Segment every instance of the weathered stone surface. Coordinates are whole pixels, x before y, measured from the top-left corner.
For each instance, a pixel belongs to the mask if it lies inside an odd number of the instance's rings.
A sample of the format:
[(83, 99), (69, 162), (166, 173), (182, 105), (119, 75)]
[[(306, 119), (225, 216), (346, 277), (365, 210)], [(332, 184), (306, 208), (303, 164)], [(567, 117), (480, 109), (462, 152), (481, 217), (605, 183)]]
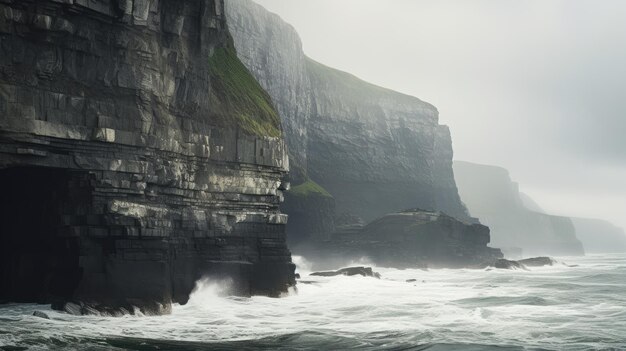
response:
[(499, 269), (527, 269), (527, 267), (534, 267), (551, 266), (555, 264), (557, 261), (549, 257), (533, 257), (535, 258), (530, 258), (518, 260), (498, 259), (489, 265), (493, 266)]
[(505, 259), (499, 259), (494, 262), (493, 266), (498, 269), (526, 269), (525, 265), (524, 265), (518, 261), (509, 260)]
[[(349, 213), (369, 221), (388, 213), (414, 207), (438, 210), (467, 221), (471, 221), (458, 195), (452, 169), (452, 147), (449, 129), (438, 123), (438, 112), (435, 107), (414, 97), (405, 95), (364, 82), (353, 76), (315, 62), (304, 55), (300, 38), (293, 28), (275, 15), (249, 0), (228, 0), (227, 12), (229, 23), (240, 58), (268, 91), (276, 103), (282, 119), (292, 162), (292, 184), (296, 186), (312, 180), (331, 193), (335, 204), (319, 204), (317, 199), (311, 198), (310, 202), (287, 198), (282, 209), (291, 216), (309, 212), (311, 217), (308, 222), (331, 224), (335, 214)], [(302, 236), (301, 227), (288, 225), (289, 236)], [(323, 212), (327, 219), (319, 218)]]
[(233, 278), (235, 293), (276, 295), (294, 283), (294, 268), (285, 240), (286, 216), (278, 211), (282, 195), (281, 181), (288, 168), (287, 154), (276, 112), (268, 96), (236, 57), (225, 26), (222, 0), (80, 0), (72, 1), (16, 1), (0, 4), (0, 184), (2, 188), (0, 223), (0, 301), (8, 301), (75, 302), (81, 313), (93, 309), (163, 306), (166, 312), (171, 301), (185, 302), (196, 280), (203, 276)]
[(366, 258), (381, 266), (405, 268), (448, 267), (452, 268), (465, 267), (482, 267), (503, 256), (500, 250), (488, 247), (490, 239), (489, 228), (479, 224), (464, 223), (442, 213), (414, 209), (386, 215), (370, 223), (361, 229), (349, 232), (337, 233), (329, 241), (300, 246), (295, 248), (309, 260), (315, 262), (318, 267), (324, 267), (320, 262), (331, 265), (340, 265), (350, 261)]
[(38, 318), (50, 319), (50, 318), (45, 312), (39, 311), (35, 311), (34, 313), (33, 311), (33, 316), (40, 317)]
[(285, 208), (289, 210), (289, 214), (288, 229), (289, 227), (288, 242), (291, 244), (296, 245), (303, 242), (310, 241), (328, 240), (335, 229), (334, 219), (335, 213), (335, 202), (333, 197), (322, 188), (309, 180), (293, 188), (285, 193)]
[(299, 36), (292, 26), (283, 21), (277, 16), (251, 1), (227, 0), (226, 13), (237, 51), (239, 57), (271, 96), (279, 112), (289, 150), (291, 169), (290, 176), (295, 184), (303, 183), (306, 174), (308, 147), (308, 131), (307, 124), (312, 112), (312, 97), (306, 58)]
[(523, 265), (529, 267), (533, 267), (550, 266), (554, 265), (556, 262), (555, 260), (549, 257), (536, 257), (532, 258), (529, 258), (516, 261)]
[(327, 277), (343, 275), (344, 276), (353, 276), (358, 275), (366, 277), (373, 277), (378, 279), (382, 278), (379, 272), (374, 272), (371, 267), (366, 267), (360, 266), (358, 267), (350, 267), (344, 268), (334, 271), (314, 272), (309, 275), (314, 276), (320, 276)]
[(512, 181), (507, 170), (499, 167), (475, 164), (467, 162), (455, 161), (454, 166), (456, 179), (462, 199), (468, 207), (472, 216), (478, 217), (480, 221), (491, 228), (492, 238), (492, 244), (497, 247), (508, 248), (521, 248), (523, 256), (540, 255), (584, 255), (584, 249), (576, 235), (576, 231), (570, 218), (531, 211), (525, 207), (520, 194), (518, 184)]

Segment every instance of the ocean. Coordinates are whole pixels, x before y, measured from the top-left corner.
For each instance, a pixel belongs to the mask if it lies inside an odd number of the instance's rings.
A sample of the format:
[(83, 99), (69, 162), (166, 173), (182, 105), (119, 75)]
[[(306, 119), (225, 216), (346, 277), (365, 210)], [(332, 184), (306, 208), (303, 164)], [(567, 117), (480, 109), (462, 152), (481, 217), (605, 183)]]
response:
[[(200, 281), (188, 304), (174, 307), (171, 315), (110, 317), (74, 316), (52, 310), (46, 305), (24, 304), (0, 305), (0, 350), (124, 350), (341, 350), (345, 349), (382, 350), (626, 350), (626, 254), (558, 258), (559, 264), (525, 270), (468, 269), (404, 270), (375, 267), (383, 278), (359, 277), (310, 277), (307, 262), (298, 257), (294, 258), (302, 277), (297, 287), (281, 298), (254, 297), (246, 298), (223, 296), (228, 282)], [(51, 319), (33, 316), (34, 311), (44, 311)]]

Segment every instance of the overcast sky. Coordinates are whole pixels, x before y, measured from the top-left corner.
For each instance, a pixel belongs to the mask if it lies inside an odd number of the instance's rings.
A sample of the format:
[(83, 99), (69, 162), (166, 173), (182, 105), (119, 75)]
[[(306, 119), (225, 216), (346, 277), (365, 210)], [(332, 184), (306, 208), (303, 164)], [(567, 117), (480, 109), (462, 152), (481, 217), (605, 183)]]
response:
[(440, 110), (440, 121), (451, 126), (456, 159), (502, 166), (508, 169), (521, 188), (550, 213), (608, 219), (626, 228), (626, 1), (612, 0), (255, 0), (294, 26), (300, 34), (306, 54), (322, 63), (350, 72), (367, 81), (416, 96), (435, 105)]

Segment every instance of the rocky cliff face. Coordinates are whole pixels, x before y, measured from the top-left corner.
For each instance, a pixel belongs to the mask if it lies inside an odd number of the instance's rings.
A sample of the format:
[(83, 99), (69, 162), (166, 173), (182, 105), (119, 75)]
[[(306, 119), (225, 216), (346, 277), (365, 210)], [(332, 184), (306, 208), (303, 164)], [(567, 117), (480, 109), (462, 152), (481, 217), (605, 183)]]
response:
[(312, 102), (311, 88), (306, 59), (299, 36), (293, 27), (283, 21), (276, 15), (267, 11), (261, 6), (246, 0), (226, 0), (226, 11), (230, 31), (234, 38), (238, 56), (271, 96), (280, 115), (289, 151), (291, 171), (290, 176), (295, 183), (303, 183), (307, 168), (308, 142), (307, 122), (312, 114), (311, 108)]
[(582, 243), (587, 253), (617, 253), (626, 252), (626, 234), (623, 229), (618, 227), (607, 221), (598, 219), (576, 218), (571, 218), (576, 230), (577, 236)]
[(281, 181), (289, 167), (278, 118), (269, 97), (238, 59), (225, 25), (223, 0), (120, 0), (4, 1), (0, 5), (0, 185), (2, 189), (0, 230), (0, 300), (21, 301), (59, 301), (76, 300), (108, 307), (136, 305), (156, 313), (166, 311), (170, 301), (185, 302), (197, 278), (204, 276), (230, 277), (237, 293), (276, 295), (294, 283), (293, 266), (285, 241), (286, 216), (280, 213)]
[(364, 259), (372, 261), (378, 265), (392, 267), (412, 267), (455, 268), (466, 267), (479, 268), (491, 265), (502, 256), (501, 250), (486, 246), (491, 242), (489, 228), (480, 224), (468, 224), (441, 213), (414, 209), (385, 215), (358, 229), (348, 230), (336, 234), (330, 241), (313, 243), (301, 247), (302, 253), (316, 265), (316, 269), (327, 269), (339, 266), (344, 266), (352, 262)]
[(450, 135), (447, 127), (438, 124), (438, 112), (433, 106), (418, 99), (366, 83), (351, 75), (308, 60), (313, 96), (313, 114), (308, 122), (309, 136), (308, 172), (310, 177), (331, 193), (335, 197), (337, 211), (353, 213), (368, 221), (387, 213), (414, 207), (441, 211), (461, 219), (469, 219), (459, 199), (452, 173), (452, 152)]
[[(335, 200), (335, 212), (360, 217), (368, 221), (388, 213), (415, 207), (438, 210), (465, 220), (470, 220), (459, 198), (452, 171), (452, 147), (448, 128), (438, 124), (438, 112), (433, 106), (418, 99), (369, 84), (349, 74), (327, 67), (308, 58), (303, 54), (300, 40), (294, 29), (275, 15), (249, 0), (228, 0), (227, 13), (231, 30), (240, 58), (268, 91), (277, 105), (285, 128), (290, 155), (295, 164), (293, 181), (295, 186), (310, 180), (327, 190)], [(284, 210), (289, 214), (293, 211), (291, 202), (287, 199)]]
[(481, 222), (489, 226), (491, 230), (492, 245), (504, 249), (521, 248), (524, 256), (547, 255), (580, 255), (584, 254), (583, 246), (576, 236), (576, 231), (570, 218), (550, 215), (532, 211), (526, 208), (520, 195), (518, 185), (512, 181), (507, 170), (499, 167), (480, 165), (466, 162), (454, 161), (454, 171), (461, 198), (467, 206), (471, 215), (479, 218)]

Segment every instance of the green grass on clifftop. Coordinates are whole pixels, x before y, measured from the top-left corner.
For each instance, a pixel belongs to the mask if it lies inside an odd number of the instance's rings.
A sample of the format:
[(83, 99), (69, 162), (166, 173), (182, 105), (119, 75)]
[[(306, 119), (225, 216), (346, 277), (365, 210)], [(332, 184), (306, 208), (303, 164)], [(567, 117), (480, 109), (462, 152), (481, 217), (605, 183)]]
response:
[(211, 105), (215, 107), (217, 116), (222, 124), (232, 123), (230, 118), (234, 118), (237, 126), (252, 135), (277, 137), (281, 135), (280, 118), (268, 94), (261, 86), (238, 58), (231, 38), (226, 47), (217, 48), (214, 53), (209, 59), (209, 72), (211, 80)]
[(326, 197), (332, 197), (332, 195), (322, 187), (310, 179), (305, 182), (296, 186), (292, 187), (289, 193), (295, 196), (306, 197), (310, 196), (315, 195)]

